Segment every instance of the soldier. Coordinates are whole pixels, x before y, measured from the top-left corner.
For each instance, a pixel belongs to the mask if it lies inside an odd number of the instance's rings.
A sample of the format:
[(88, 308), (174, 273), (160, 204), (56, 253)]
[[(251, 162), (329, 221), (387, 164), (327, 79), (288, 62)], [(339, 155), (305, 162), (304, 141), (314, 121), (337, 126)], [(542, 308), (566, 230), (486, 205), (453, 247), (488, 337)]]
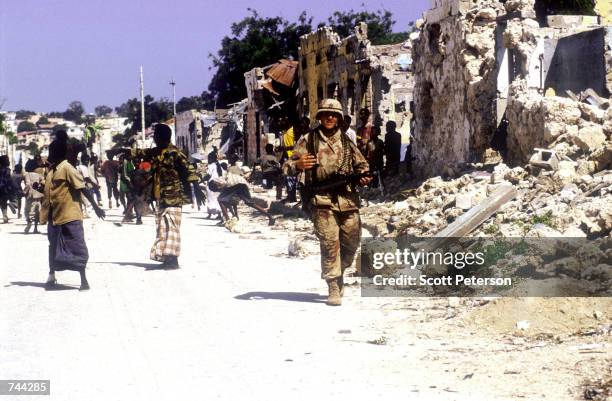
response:
[[(320, 241), (322, 277), (327, 282), (329, 294), (327, 304), (333, 306), (340, 305), (343, 292), (343, 272), (352, 265), (356, 251), (359, 245), (361, 229), (359, 210), (359, 195), (352, 185), (348, 184), (342, 187), (319, 193), (314, 193), (310, 201), (315, 232)], [(336, 99), (324, 99), (315, 117), (320, 121), (320, 126), (300, 139), (296, 145), (292, 157), (286, 164), (286, 171), (293, 175), (300, 174), (300, 182), (307, 186), (315, 182), (320, 182), (339, 174), (344, 175), (368, 172), (368, 163), (362, 154), (340, 128), (343, 116), (341, 104)], [(359, 185), (366, 185), (371, 181), (370, 176), (359, 179)]]
[(157, 261), (163, 262), (163, 267), (170, 269), (179, 269), (178, 259), (181, 247), (180, 234), (180, 229), (183, 205), (191, 204), (192, 194), (192, 183), (197, 183), (199, 179), (194, 169), (182, 152), (171, 143), (171, 128), (165, 124), (156, 124), (154, 131), (154, 139), (156, 147), (149, 149), (132, 149), (131, 156), (151, 161), (153, 177), (153, 196), (159, 206), (156, 215), (157, 236), (150, 252), (150, 258)]

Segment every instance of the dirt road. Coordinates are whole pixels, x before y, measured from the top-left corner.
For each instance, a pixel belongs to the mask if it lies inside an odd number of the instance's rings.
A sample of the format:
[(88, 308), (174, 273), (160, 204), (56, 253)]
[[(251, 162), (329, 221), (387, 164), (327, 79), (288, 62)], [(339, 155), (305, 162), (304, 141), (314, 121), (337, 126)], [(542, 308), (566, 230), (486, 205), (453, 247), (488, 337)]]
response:
[[(358, 286), (349, 287), (343, 307), (333, 308), (324, 305), (325, 284), (319, 279), (318, 254), (301, 259), (282, 257), (287, 251), (287, 232), (268, 229), (262, 224), (258, 233), (235, 235), (186, 207), (183, 222), (182, 270), (162, 271), (147, 255), (154, 236), (153, 217), (145, 217), (145, 226), (112, 224), (120, 219), (117, 210), (110, 212), (106, 222), (89, 218), (85, 223), (90, 254), (89, 277), (92, 291), (78, 292), (79, 277), (75, 272), (58, 272), (59, 291), (45, 291), (47, 243), (44, 235), (22, 235), (23, 223), (0, 226), (0, 303), (4, 308), (0, 333), (0, 379), (51, 379), (51, 400), (301, 400), (350, 398), (376, 400), (512, 400), (576, 400), (580, 376), (609, 365), (612, 355), (609, 336), (569, 337), (562, 341), (518, 337), (477, 329), (467, 317), (481, 304), (470, 302), (451, 303), (446, 299), (361, 298)], [(602, 345), (584, 348), (585, 343)]]

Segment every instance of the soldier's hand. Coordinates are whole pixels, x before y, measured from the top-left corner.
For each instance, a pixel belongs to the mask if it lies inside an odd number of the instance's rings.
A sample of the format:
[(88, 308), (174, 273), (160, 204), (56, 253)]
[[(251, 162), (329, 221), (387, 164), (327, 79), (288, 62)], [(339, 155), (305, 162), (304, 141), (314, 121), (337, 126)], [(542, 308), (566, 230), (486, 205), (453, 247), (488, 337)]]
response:
[(373, 177), (369, 176), (365, 177), (360, 178), (359, 183), (359, 184), (363, 186), (367, 185), (372, 181)]
[(297, 169), (301, 171), (308, 170), (316, 166), (317, 162), (316, 157), (310, 154), (304, 154), (296, 161), (296, 165)]

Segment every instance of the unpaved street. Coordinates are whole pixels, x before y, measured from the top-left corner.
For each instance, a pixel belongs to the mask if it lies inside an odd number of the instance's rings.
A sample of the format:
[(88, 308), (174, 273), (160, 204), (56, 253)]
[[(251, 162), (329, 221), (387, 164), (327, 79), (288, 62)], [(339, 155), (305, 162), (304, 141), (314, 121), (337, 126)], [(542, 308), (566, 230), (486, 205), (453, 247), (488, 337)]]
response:
[[(516, 338), (475, 328), (467, 317), (477, 305), (465, 303), (450, 306), (447, 299), (360, 298), (358, 286), (349, 287), (342, 307), (332, 308), (324, 304), (326, 289), (320, 278), (316, 253), (303, 259), (286, 257), (288, 232), (260, 227), (259, 233), (234, 234), (204, 218), (205, 214), (186, 209), (183, 218), (183, 252), (180, 271), (159, 270), (156, 263), (148, 260), (148, 251), (154, 236), (153, 217), (145, 217), (145, 226), (112, 224), (120, 220), (117, 209), (111, 211), (105, 222), (93, 218), (85, 221), (90, 260), (88, 274), (92, 289), (88, 292), (78, 292), (79, 277), (75, 272), (58, 272), (58, 281), (62, 286), (56, 291), (45, 291), (47, 239), (44, 235), (22, 235), (22, 222), (0, 226), (1, 277), (0, 302), (4, 307), (0, 332), (0, 379), (51, 379), (51, 400), (264, 400), (349, 398), (379, 400), (405, 399), (452, 400), (483, 399), (576, 400), (580, 375), (605, 367), (611, 356), (609, 337), (569, 338), (562, 342)], [(604, 341), (596, 353), (582, 353), (577, 346)], [(242, 219), (252, 218), (247, 212)]]

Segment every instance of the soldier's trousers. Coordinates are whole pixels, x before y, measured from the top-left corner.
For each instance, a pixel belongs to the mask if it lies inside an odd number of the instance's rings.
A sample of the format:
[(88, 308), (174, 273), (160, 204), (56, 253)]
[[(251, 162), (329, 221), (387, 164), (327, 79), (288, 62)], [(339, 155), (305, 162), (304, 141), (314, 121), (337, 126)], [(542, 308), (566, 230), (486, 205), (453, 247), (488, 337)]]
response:
[(341, 277), (346, 269), (352, 265), (356, 251), (359, 246), (361, 231), (359, 210), (342, 212), (318, 208), (313, 211), (313, 218), (315, 233), (319, 239), (321, 254), (321, 267), (322, 271), (321, 276), (324, 280), (332, 280)]

